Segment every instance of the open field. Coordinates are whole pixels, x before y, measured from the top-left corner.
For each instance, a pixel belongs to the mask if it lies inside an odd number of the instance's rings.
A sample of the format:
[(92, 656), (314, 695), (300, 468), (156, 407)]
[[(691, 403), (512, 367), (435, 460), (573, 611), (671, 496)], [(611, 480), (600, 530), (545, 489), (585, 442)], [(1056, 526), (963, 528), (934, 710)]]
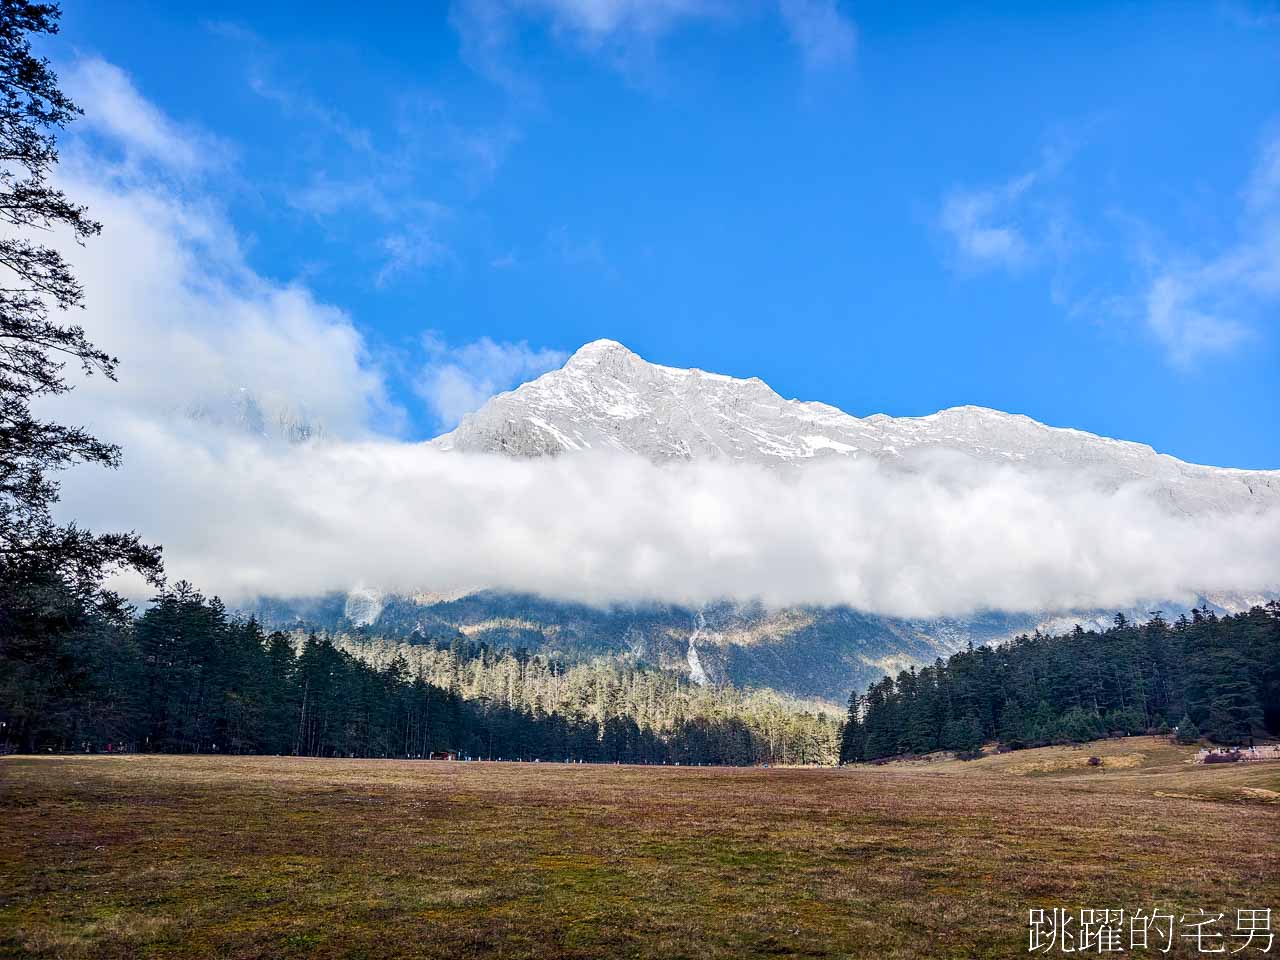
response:
[[(653, 768), (209, 757), (11, 758), (0, 760), (0, 951), (2, 957), (698, 957), (1026, 956), (1026, 910), (1038, 906), (1236, 910), (1280, 904), (1280, 765), (1191, 767), (1189, 749), (1134, 737), (1085, 747), (1027, 751), (976, 761), (833, 770)], [(1090, 753), (1104, 756), (1102, 769), (1084, 765)], [(1171, 956), (1196, 954), (1180, 943)]]

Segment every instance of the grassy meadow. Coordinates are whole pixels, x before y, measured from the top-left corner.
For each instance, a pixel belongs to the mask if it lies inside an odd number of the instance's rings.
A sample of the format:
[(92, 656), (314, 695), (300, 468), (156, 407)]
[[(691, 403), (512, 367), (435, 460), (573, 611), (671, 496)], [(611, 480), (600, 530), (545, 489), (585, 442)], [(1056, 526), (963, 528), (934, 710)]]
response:
[[(0, 758), (0, 957), (132, 958), (391, 957), (466, 958), (1010, 957), (1027, 955), (1026, 911), (1031, 907), (1200, 908), (1280, 907), (1280, 765), (1192, 766), (1192, 750), (1147, 738), (1131, 738), (1072, 748), (1046, 748), (964, 762), (949, 760), (835, 770), (584, 766), (173, 756)], [(1196, 955), (1181, 943), (1170, 956)]]

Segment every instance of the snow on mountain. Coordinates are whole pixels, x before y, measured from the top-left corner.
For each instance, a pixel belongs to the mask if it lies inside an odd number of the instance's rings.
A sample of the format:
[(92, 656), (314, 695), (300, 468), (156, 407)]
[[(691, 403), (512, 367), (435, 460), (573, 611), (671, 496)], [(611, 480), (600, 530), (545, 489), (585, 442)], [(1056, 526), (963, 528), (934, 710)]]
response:
[(1245, 471), (1188, 464), (1143, 444), (1111, 439), (1077, 430), (1047, 426), (1030, 418), (975, 406), (953, 407), (928, 416), (895, 418), (878, 413), (861, 419), (824, 403), (784, 399), (758, 378), (739, 379), (694, 369), (678, 369), (649, 363), (614, 340), (597, 340), (580, 348), (563, 367), (495, 397), (434, 443), (439, 449), (527, 456), (554, 455), (589, 449), (617, 449), (656, 461), (717, 459), (769, 465), (796, 465), (831, 457), (869, 458), (892, 465), (909, 466), (914, 455), (933, 450), (954, 450), (983, 461), (1080, 471), (1105, 487), (1141, 481), (1178, 512), (1231, 511), (1280, 504), (1280, 471)]

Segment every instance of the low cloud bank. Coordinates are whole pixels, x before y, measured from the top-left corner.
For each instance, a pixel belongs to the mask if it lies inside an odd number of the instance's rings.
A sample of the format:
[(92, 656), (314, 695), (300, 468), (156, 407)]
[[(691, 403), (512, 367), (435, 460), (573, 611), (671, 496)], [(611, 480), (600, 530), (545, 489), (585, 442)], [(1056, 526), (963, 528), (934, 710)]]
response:
[(592, 603), (651, 600), (692, 605), (724, 598), (759, 598), (771, 605), (848, 604), (865, 611), (904, 617), (959, 615), (982, 609), (1029, 611), (1122, 607), (1153, 597), (1190, 601), (1198, 591), (1273, 589), (1280, 577), (1280, 513), (1191, 518), (1171, 516), (1139, 484), (1106, 491), (1080, 476), (988, 466), (953, 455), (915, 461), (909, 470), (843, 460), (785, 474), (736, 464), (655, 465), (634, 457), (586, 454), (534, 461), (441, 452), (424, 445), (382, 441), (283, 446), (185, 427), (172, 430), (137, 421), (124, 440), (130, 462), (118, 475), (75, 473), (68, 479), (66, 513), (103, 530), (129, 524), (165, 545), (168, 570), (234, 602), (260, 595), (313, 595), (363, 584), (397, 592), (488, 586)]

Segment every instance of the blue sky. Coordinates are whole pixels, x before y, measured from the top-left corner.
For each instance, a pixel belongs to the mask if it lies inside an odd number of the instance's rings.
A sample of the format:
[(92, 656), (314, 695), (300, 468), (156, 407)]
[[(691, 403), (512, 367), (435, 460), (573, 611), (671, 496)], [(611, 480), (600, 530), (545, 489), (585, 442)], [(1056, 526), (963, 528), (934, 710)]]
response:
[[(655, 362), (762, 378), (784, 395), (829, 402), (857, 414), (914, 415), (972, 402), (1152, 445), (1188, 460), (1233, 466), (1280, 469), (1280, 10), (1273, 5), (1009, 4), (984, 8), (785, 0), (458, 0), (355, 15), (349, 4), (220, 4), (216, 16), (178, 3), (67, 3), (62, 34), (47, 50), (61, 67), (98, 59), (117, 68), (192, 155), (163, 175), (164, 189), (217, 211), (256, 276), (299, 288), (348, 315), (384, 375), (402, 436), (429, 437), (485, 392), (510, 386), (593, 338), (614, 337)], [(93, 107), (112, 102), (91, 82), (81, 138), (95, 137)]]

